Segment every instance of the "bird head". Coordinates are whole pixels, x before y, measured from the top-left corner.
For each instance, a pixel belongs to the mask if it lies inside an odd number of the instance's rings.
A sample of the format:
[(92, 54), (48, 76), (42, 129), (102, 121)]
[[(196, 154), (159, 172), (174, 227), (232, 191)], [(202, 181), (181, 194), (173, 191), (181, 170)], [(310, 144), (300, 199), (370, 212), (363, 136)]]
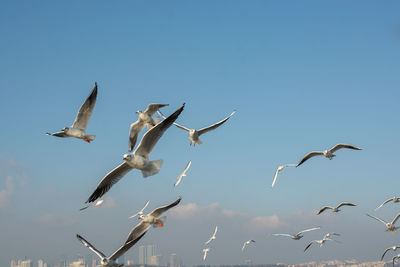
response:
[(140, 115), (138, 114), (144, 113), (140, 110), (138, 110), (137, 109), (136, 114)]
[(123, 158), (125, 161), (129, 161), (129, 160), (133, 159), (134, 155), (133, 157), (133, 154), (125, 154), (124, 153)]
[(69, 127), (64, 127), (64, 129), (63, 127), (61, 131), (66, 132), (69, 130)]

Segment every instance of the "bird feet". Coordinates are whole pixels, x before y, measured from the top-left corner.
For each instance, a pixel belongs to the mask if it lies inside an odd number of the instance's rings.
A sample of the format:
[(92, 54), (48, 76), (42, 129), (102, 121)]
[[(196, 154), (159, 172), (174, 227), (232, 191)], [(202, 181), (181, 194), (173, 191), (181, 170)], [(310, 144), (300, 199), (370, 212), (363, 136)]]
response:
[(88, 139), (84, 139), (85, 142), (89, 143), (92, 142)]

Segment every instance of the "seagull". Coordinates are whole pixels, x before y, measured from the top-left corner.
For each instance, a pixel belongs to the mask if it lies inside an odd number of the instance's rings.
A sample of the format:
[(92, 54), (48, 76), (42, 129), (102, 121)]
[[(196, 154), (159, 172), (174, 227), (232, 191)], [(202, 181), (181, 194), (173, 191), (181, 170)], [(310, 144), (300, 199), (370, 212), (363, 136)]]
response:
[(276, 182), (277, 177), (279, 172), (283, 170), (285, 168), (291, 166), (289, 167), (293, 167), (297, 165), (295, 164), (284, 164), (286, 165), (279, 166), (275, 172), (271, 187), (275, 187), (274, 186)]
[[(105, 200), (101, 199), (99, 200), (92, 206), (97, 207), (98, 207), (102, 205), (104, 201)], [(80, 209), (80, 211), (87, 209), (90, 205), (88, 205)]]
[(243, 252), (247, 245), (249, 245), (252, 241), (253, 243), (257, 242), (253, 240), (249, 240), (245, 242), (244, 243), (242, 247), (242, 250)]
[(183, 110), (184, 104), (166, 119), (159, 123), (144, 134), (140, 143), (134, 152), (130, 154), (126, 154), (123, 156), (124, 162), (108, 173), (100, 182), (95, 190), (90, 196), (86, 202), (87, 203), (93, 202), (104, 195), (116, 183), (131, 170), (135, 168), (141, 170), (144, 178), (157, 174), (161, 167), (163, 160), (154, 160), (150, 161), (149, 158), (151, 152), (154, 147), (163, 134), (172, 124), (178, 117)]
[(185, 168), (182, 172), (178, 177), (177, 180), (174, 185), (175, 187), (180, 183), (181, 179), (185, 176), (187, 176), (186, 173), (186, 172), (189, 168), (191, 165), (191, 161), (189, 161)]
[(392, 258), (393, 266), (394, 267), (395, 265), (395, 260), (399, 258), (400, 258), (400, 254), (398, 254), (398, 255)]
[(100, 259), (101, 266), (108, 267), (121, 267), (125, 264), (120, 264), (115, 261), (124, 254), (143, 237), (146, 233), (146, 231), (133, 239), (129, 238), (126, 241), (118, 250), (114, 252), (111, 256), (107, 257), (100, 251), (97, 249), (81, 236), (78, 234), (76, 235), (78, 239), (81, 243), (87, 247), (97, 255)]
[[(194, 129), (190, 129), (186, 127), (176, 123), (174, 123), (174, 125), (181, 129), (186, 131), (189, 132), (189, 137), (188, 137), (190, 141), (190, 145), (202, 144), (201, 140), (199, 138), (201, 135), (215, 129), (227, 121), (236, 111), (233, 111), (229, 116), (222, 120), (210, 126), (203, 128), (199, 130)], [(165, 118), (165, 116), (159, 111), (157, 111), (158, 113), (161, 117)]]
[(130, 125), (129, 140), (129, 151), (132, 151), (137, 141), (138, 136), (145, 126), (147, 125), (149, 129), (157, 124), (158, 123), (157, 119), (152, 117), (154, 113), (158, 110), (163, 107), (168, 106), (168, 104), (149, 104), (144, 112), (140, 110), (136, 111), (136, 114), (138, 114), (138, 120)]
[(303, 237), (302, 233), (308, 232), (311, 231), (318, 230), (321, 228), (319, 227), (314, 227), (316, 228), (312, 228), (301, 231), (294, 235), (286, 234), (272, 234), (275, 236), (287, 236), (293, 239), (294, 240), (298, 240), (302, 238)]
[[(392, 222), (387, 222), (377, 217), (367, 214), (366, 215), (379, 221), (385, 224), (386, 228), (386, 230), (384, 231), (396, 232), (399, 227), (395, 227), (394, 225), (399, 218), (400, 217), (400, 213), (398, 214), (397, 214), (395, 218), (394, 218)], [(393, 232), (392, 235), (394, 235)]]
[(210, 248), (205, 248), (207, 249), (203, 249), (203, 260), (204, 262), (207, 256), (208, 251), (209, 253)]
[(399, 247), (400, 249), (400, 246), (392, 246), (394, 247), (390, 247), (385, 250), (381, 257), (381, 261), (382, 261), (386, 253), (390, 250), (396, 251)]
[(208, 245), (211, 241), (216, 239), (216, 235), (218, 228), (218, 226), (216, 226), (214, 232), (210, 238), (206, 243), (205, 241), (205, 245)]
[(95, 139), (95, 135), (88, 134), (85, 132), (94, 108), (96, 102), (97, 96), (97, 84), (96, 81), (94, 87), (90, 94), (80, 108), (73, 124), (69, 127), (64, 127), (61, 131), (53, 133), (45, 133), (49, 136), (66, 137), (74, 137), (79, 139), (83, 139), (85, 141), (89, 143)]
[(336, 156), (333, 153), (340, 149), (345, 148), (356, 150), (362, 150), (361, 148), (346, 144), (338, 144), (329, 150), (311, 152), (304, 157), (297, 163), (296, 167), (300, 166), (303, 163), (310, 158), (316, 156), (326, 156), (324, 157), (331, 159)]
[(329, 240), (331, 241), (333, 240), (328, 238), (324, 238), (320, 240), (314, 240), (312, 241), (305, 247), (304, 252), (314, 243), (318, 244), (318, 246), (319, 244), (321, 248), (325, 242)]
[(144, 214), (144, 209), (148, 206), (149, 202), (148, 200), (147, 202), (143, 208), (138, 212), (128, 218), (133, 218), (138, 215), (139, 215), (139, 216)]
[(336, 207), (325, 206), (320, 209), (317, 213), (318, 215), (325, 211), (325, 210), (330, 209), (333, 211), (331, 212), (339, 212), (340, 210), (339, 208), (342, 206), (356, 206), (356, 205), (352, 203), (343, 202), (341, 203)]
[(329, 233), (325, 234), (324, 238), (327, 239), (334, 235), (336, 236), (340, 236), (340, 234), (332, 232), (333, 233)]
[(400, 197), (395, 197), (391, 198), (385, 201), (379, 206), (375, 209), (375, 211), (379, 209), (384, 205), (389, 202), (392, 201), (395, 203), (396, 203), (400, 202)]

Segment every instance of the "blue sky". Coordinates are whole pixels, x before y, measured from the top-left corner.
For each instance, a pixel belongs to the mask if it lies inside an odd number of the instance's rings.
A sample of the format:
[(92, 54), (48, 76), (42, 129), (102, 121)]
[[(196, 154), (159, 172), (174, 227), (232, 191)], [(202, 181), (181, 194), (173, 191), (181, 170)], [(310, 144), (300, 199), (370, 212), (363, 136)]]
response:
[[(108, 255), (119, 246), (135, 223), (127, 218), (149, 200), (151, 209), (183, 197), (180, 209), (170, 213), (165, 229), (152, 229), (139, 244), (157, 244), (166, 262), (168, 253), (177, 253), (186, 264), (201, 264), (201, 247), (216, 226), (220, 226), (219, 235), (208, 256), (208, 264), (241, 263), (248, 258), (257, 263), (285, 262), (290, 263), (326, 259), (344, 259), (375, 260), (386, 247), (397, 244), (399, 237), (384, 232), (384, 226), (363, 215), (368, 212), (389, 220), (399, 212), (399, 206), (391, 205), (374, 214), (373, 209), (384, 200), (398, 194), (399, 130), (400, 34), (399, 3), (395, 1), (338, 1), (332, 2), (310, 1), (123, 1), (119, 2), (99, 1), (39, 1), (5, 1), (0, 2), (0, 111), (3, 127), (0, 142), (0, 226), (3, 231), (0, 240), (0, 264), (6, 266), (11, 259), (25, 256), (54, 262), (64, 255), (91, 254), (74, 237), (79, 232)], [(171, 113), (185, 101), (187, 106), (177, 122), (190, 127), (199, 128), (220, 120), (236, 109), (237, 113), (223, 126), (202, 138), (204, 145), (190, 148), (186, 133), (171, 126), (152, 152), (151, 159), (165, 159), (160, 174), (144, 179), (138, 171), (132, 171), (108, 192), (108, 207), (77, 212), (103, 176), (122, 161), (122, 155), (127, 152), (129, 124), (137, 119), (136, 110), (145, 108), (148, 103), (168, 103), (165, 113)], [(44, 136), (45, 131), (55, 131), (72, 124), (78, 109), (97, 80), (99, 85), (98, 99), (87, 132), (98, 135), (91, 145), (75, 139), (61, 139)], [(285, 169), (280, 175), (274, 190), (269, 187), (276, 167), (285, 163), (295, 163), (309, 151), (329, 148), (340, 141), (362, 147), (363, 151), (339, 151), (333, 161), (316, 157), (297, 169)], [(307, 241), (320, 238), (327, 231), (341, 232), (343, 244), (329, 244), (323, 249), (314, 248), (306, 254), (302, 251)], [(269, 234), (276, 232), (295, 232), (318, 225), (324, 228), (298, 241), (273, 238)], [(323, 205), (333, 205), (342, 201), (354, 201), (359, 207), (344, 209), (340, 214), (317, 216), (313, 213)], [(189, 159), (193, 161), (191, 168), (177, 189), (172, 184)], [(245, 254), (239, 253), (243, 241), (253, 238), (257, 244)], [(126, 255), (136, 260), (137, 247)]]

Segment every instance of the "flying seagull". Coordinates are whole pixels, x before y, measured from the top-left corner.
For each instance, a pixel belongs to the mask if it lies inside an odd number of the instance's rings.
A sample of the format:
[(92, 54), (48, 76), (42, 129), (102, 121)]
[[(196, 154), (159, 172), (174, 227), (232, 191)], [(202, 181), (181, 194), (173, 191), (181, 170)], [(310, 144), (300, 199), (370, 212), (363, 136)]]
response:
[(185, 168), (182, 172), (178, 177), (174, 185), (175, 187), (180, 183), (181, 179), (185, 176), (187, 176), (186, 173), (186, 171), (190, 168), (191, 164), (191, 161), (189, 161)]
[(390, 247), (385, 250), (381, 257), (381, 261), (382, 261), (386, 253), (390, 250), (396, 251), (399, 247), (400, 249), (400, 246), (392, 246), (394, 247)]
[(304, 252), (314, 243), (318, 244), (318, 246), (319, 244), (321, 248), (325, 242), (329, 240), (330, 241), (331, 241), (333, 240), (328, 238), (324, 238), (320, 240), (314, 240), (312, 241), (305, 247)]
[(95, 139), (95, 135), (88, 134), (85, 132), (94, 108), (96, 102), (97, 96), (97, 84), (96, 82), (90, 94), (80, 108), (73, 124), (69, 127), (64, 127), (61, 131), (53, 133), (45, 133), (50, 136), (65, 137), (74, 137), (79, 139), (83, 139), (85, 141), (89, 143)]
[(393, 267), (395, 266), (395, 260), (399, 258), (400, 258), (400, 254), (398, 254), (398, 255), (393, 257), (392, 259)]
[(295, 164), (284, 164), (286, 165), (279, 166), (275, 172), (271, 187), (275, 187), (274, 186), (276, 182), (277, 177), (279, 172), (283, 170), (285, 168), (290, 166), (293, 167), (297, 165)]
[(345, 148), (356, 150), (361, 150), (361, 148), (346, 144), (338, 144), (329, 150), (311, 152), (304, 157), (297, 163), (296, 167), (300, 166), (303, 163), (312, 157), (317, 156), (324, 156), (329, 159), (331, 160), (331, 159), (336, 156), (333, 153), (340, 149)]
[(207, 256), (208, 251), (209, 253), (210, 248), (205, 248), (207, 249), (203, 249), (203, 260), (204, 262)]
[(81, 243), (87, 247), (97, 255), (100, 259), (101, 266), (108, 267), (120, 267), (124, 265), (125, 264), (120, 264), (115, 261), (124, 254), (143, 237), (146, 233), (146, 231), (145, 231), (133, 239), (128, 238), (124, 244), (116, 251), (110, 256), (106, 257), (102, 252), (97, 249), (80, 235), (76, 235), (78, 239)]
[(253, 240), (249, 240), (245, 242), (244, 242), (242, 247), (242, 251), (244, 251), (244, 250), (249, 244), (253, 242), (253, 243), (257, 242)]
[(395, 197), (391, 198), (385, 201), (379, 206), (374, 210), (377, 210), (381, 208), (381, 207), (391, 201), (393, 201), (393, 203), (397, 203), (400, 202), (400, 197)]
[(216, 226), (214, 232), (210, 238), (206, 243), (205, 241), (205, 245), (208, 245), (211, 241), (216, 239), (216, 235), (218, 228), (218, 226)]
[(142, 171), (143, 177), (147, 177), (158, 173), (161, 167), (163, 160), (149, 160), (150, 153), (158, 141), (164, 133), (178, 117), (183, 110), (184, 104), (167, 118), (152, 128), (144, 134), (140, 143), (134, 152), (130, 154), (126, 154), (123, 156), (124, 162), (107, 174), (100, 182), (97, 187), (86, 202), (92, 202), (103, 196), (109, 189), (130, 171), (135, 168)]
[[(98, 207), (102, 205), (104, 201), (105, 200), (101, 199), (99, 200), (92, 206), (97, 207)], [(90, 205), (88, 205), (80, 209), (80, 211), (87, 209)]]
[(129, 140), (129, 151), (132, 151), (137, 141), (138, 136), (145, 126), (147, 125), (149, 129), (157, 124), (158, 123), (157, 119), (152, 117), (154, 113), (158, 110), (163, 107), (168, 106), (168, 104), (149, 104), (144, 112), (140, 110), (136, 111), (136, 114), (138, 114), (138, 118), (136, 122), (135, 122), (130, 125)]
[(339, 206), (334, 207), (326, 206), (322, 207), (317, 213), (318, 215), (325, 211), (325, 210), (330, 209), (333, 211), (331, 212), (339, 212), (340, 210), (339, 208), (343, 206), (356, 206), (355, 204), (346, 202), (343, 202), (338, 205)]
[[(229, 116), (222, 120), (210, 126), (203, 128), (199, 130), (194, 129), (190, 129), (186, 127), (176, 123), (174, 123), (174, 125), (181, 129), (186, 131), (189, 132), (189, 137), (188, 137), (190, 141), (190, 145), (202, 144), (201, 140), (199, 138), (201, 135), (206, 133), (217, 128), (228, 120), (236, 111), (233, 111)], [(165, 118), (165, 117), (159, 110), (158, 112), (161, 117)]]
[(133, 218), (138, 215), (139, 215), (139, 216), (144, 214), (144, 209), (148, 206), (149, 202), (148, 200), (147, 202), (143, 208), (138, 212), (128, 218)]
[(329, 233), (325, 234), (324, 238), (326, 239), (331, 237), (334, 236), (340, 236), (340, 234), (332, 232), (333, 233)]
[(377, 217), (367, 214), (366, 215), (372, 218), (385, 224), (386, 228), (385, 232), (386, 231), (388, 231), (392, 232), (392, 235), (394, 235), (393, 232), (396, 232), (399, 227), (394, 226), (395, 222), (396, 223), (400, 216), (400, 212), (399, 214), (397, 214), (395, 218), (394, 218), (392, 222), (387, 222)]
[(319, 227), (314, 227), (316, 228), (312, 228), (301, 231), (294, 235), (288, 234), (272, 234), (275, 236), (286, 236), (292, 238), (294, 240), (298, 240), (302, 238), (303, 237), (302, 233), (308, 232), (311, 231), (318, 230), (321, 228)]

